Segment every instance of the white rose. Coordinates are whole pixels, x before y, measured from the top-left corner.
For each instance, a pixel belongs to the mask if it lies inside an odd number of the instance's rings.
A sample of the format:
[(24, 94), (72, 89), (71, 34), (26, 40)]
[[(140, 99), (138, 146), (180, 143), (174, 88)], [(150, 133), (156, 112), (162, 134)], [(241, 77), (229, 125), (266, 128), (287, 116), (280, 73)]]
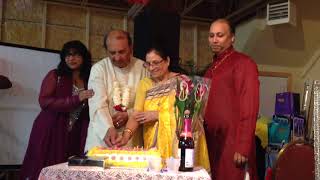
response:
[(119, 82), (115, 80), (113, 83), (113, 97), (112, 95), (113, 103), (116, 105), (120, 105), (121, 103), (121, 97), (120, 84)]
[(129, 105), (130, 95), (130, 88), (128, 87), (124, 87), (122, 97), (122, 103), (121, 104), (126, 107)]

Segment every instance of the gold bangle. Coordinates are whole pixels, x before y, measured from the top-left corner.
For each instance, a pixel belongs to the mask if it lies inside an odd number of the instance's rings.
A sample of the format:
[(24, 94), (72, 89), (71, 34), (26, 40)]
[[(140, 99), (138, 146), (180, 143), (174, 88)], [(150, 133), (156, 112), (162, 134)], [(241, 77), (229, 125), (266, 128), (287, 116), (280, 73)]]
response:
[(133, 131), (131, 129), (127, 128), (126, 127), (123, 131), (123, 133), (126, 132), (128, 132), (130, 136), (128, 137), (132, 137), (133, 133)]

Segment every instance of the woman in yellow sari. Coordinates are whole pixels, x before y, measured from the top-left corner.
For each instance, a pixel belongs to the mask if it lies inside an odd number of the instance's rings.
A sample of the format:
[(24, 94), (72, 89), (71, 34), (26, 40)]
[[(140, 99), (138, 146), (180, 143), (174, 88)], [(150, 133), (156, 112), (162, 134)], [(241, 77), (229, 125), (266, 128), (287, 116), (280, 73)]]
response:
[[(163, 159), (165, 159), (176, 155), (175, 152), (177, 147), (176, 130), (175, 100), (177, 83), (177, 79), (184, 75), (172, 72), (169, 71), (170, 58), (166, 53), (159, 48), (152, 48), (147, 52), (144, 66), (149, 72), (151, 76), (141, 80), (136, 91), (136, 96), (134, 108), (134, 112), (128, 121), (119, 145), (125, 145), (131, 137), (140, 124), (143, 125), (143, 140), (144, 148), (149, 149), (154, 147), (158, 149)], [(203, 132), (198, 139), (197, 147), (195, 147), (195, 166), (201, 166), (208, 170), (210, 169), (206, 141)]]

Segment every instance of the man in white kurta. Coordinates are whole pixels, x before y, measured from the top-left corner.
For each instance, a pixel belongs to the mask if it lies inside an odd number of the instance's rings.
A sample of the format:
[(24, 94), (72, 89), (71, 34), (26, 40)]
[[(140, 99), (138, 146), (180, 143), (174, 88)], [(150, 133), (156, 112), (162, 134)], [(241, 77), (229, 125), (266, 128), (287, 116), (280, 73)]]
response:
[[(107, 147), (113, 144), (113, 142), (117, 137), (117, 133), (122, 132), (123, 129), (133, 108), (135, 96), (135, 91), (139, 81), (146, 76), (146, 70), (143, 66), (143, 61), (136, 58), (132, 57), (132, 46), (130, 37), (128, 33), (121, 30), (115, 30), (108, 33), (103, 41), (109, 57), (105, 58), (98, 62), (92, 67), (88, 84), (88, 89), (92, 89), (95, 93), (93, 97), (89, 101), (89, 106), (90, 120), (86, 142), (85, 151), (87, 151), (95, 146)], [(127, 112), (119, 112), (114, 110), (113, 95), (113, 85), (115, 81), (119, 82), (121, 91), (129, 87), (130, 91), (129, 100)]]

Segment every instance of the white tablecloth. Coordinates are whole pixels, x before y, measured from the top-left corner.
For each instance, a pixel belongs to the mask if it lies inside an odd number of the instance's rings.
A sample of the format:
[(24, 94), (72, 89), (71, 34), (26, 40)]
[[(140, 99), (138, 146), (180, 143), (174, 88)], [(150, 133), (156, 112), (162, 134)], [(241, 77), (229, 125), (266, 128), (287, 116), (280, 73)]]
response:
[(43, 168), (39, 176), (39, 180), (85, 180), (83, 179), (89, 180), (106, 179), (123, 180), (127, 179), (134, 180), (132, 179), (143, 180), (152, 180), (157, 179), (162, 180), (160, 179), (169, 180), (179, 179), (194, 180), (209, 180), (211, 179), (208, 173), (203, 169), (194, 170), (193, 172), (171, 172), (169, 171), (165, 172), (161, 172), (149, 171), (145, 169), (134, 169), (116, 168), (106, 169), (99, 167), (77, 166), (68, 166), (67, 163), (63, 163)]

